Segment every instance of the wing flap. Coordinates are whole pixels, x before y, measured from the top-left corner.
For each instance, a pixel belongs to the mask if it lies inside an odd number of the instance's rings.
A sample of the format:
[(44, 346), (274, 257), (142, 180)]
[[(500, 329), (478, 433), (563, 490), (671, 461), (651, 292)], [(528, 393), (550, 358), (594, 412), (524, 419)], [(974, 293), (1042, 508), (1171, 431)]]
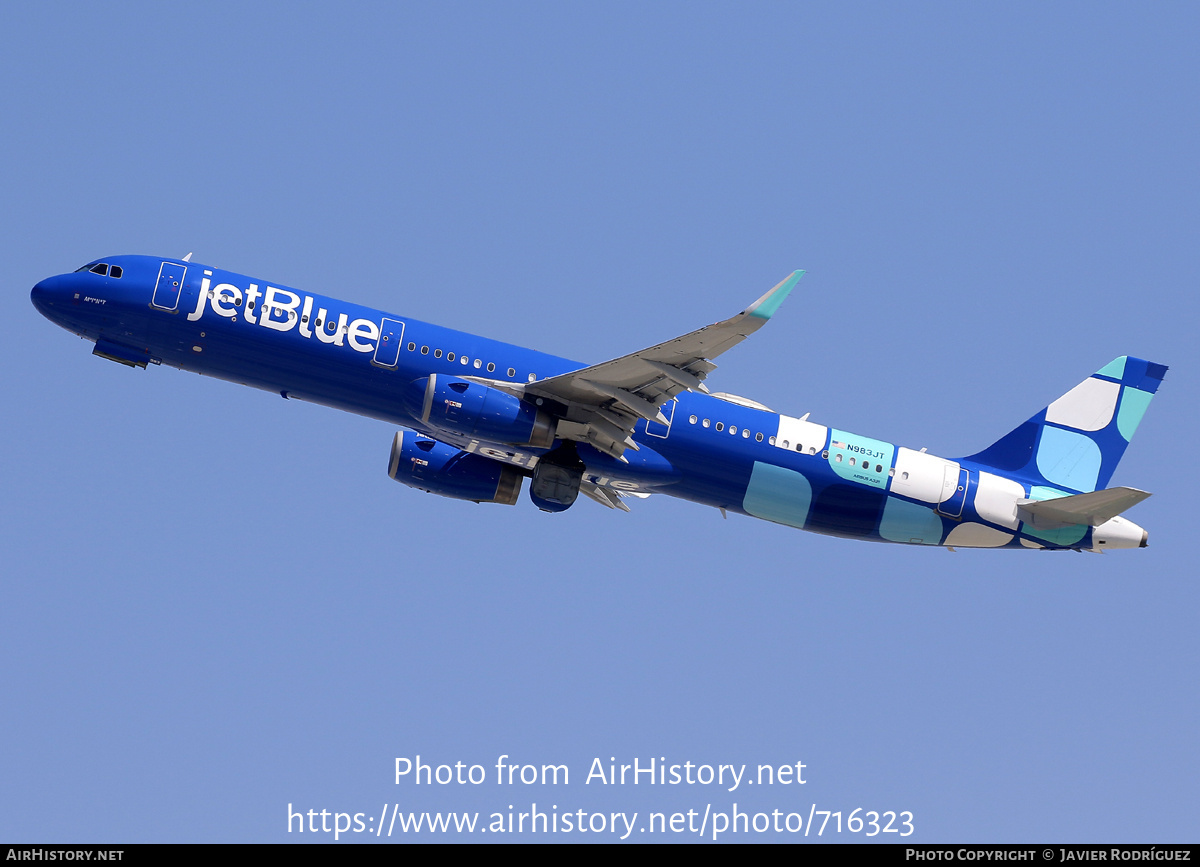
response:
[(607, 508), (630, 512), (630, 508), (622, 501), (620, 496), (612, 489), (584, 481), (579, 489), (587, 496)]

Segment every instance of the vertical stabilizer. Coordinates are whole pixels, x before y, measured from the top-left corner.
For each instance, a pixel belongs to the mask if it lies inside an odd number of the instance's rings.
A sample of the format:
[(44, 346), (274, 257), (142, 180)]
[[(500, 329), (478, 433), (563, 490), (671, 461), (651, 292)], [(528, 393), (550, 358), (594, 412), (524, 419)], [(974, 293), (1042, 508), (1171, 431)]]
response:
[(988, 448), (963, 460), (973, 461), (1028, 480), (1035, 485), (1043, 485), (1065, 491), (1088, 492), (1107, 487), (1114, 471), (1168, 368), (1164, 365), (1125, 356), (1114, 360)]

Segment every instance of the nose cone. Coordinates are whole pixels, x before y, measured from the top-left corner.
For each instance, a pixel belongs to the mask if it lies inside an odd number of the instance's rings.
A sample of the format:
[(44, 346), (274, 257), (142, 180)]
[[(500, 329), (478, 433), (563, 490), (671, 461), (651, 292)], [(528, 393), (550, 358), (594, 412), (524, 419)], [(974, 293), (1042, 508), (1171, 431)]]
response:
[(42, 281), (35, 285), (31, 291), (31, 300), (36, 309), (44, 315), (48, 315), (48, 308), (50, 301), (50, 291), (47, 285), (47, 281)]
[(31, 291), (31, 300), (36, 309), (45, 316), (53, 320), (56, 309), (61, 309), (65, 303), (69, 303), (71, 296), (65, 275), (61, 275), (43, 280), (36, 284)]
[(32, 289), (30, 297), (35, 308), (50, 321), (61, 327), (78, 332), (78, 326), (87, 319), (87, 311), (82, 310), (80, 303), (80, 288), (76, 274), (62, 274), (39, 281)]

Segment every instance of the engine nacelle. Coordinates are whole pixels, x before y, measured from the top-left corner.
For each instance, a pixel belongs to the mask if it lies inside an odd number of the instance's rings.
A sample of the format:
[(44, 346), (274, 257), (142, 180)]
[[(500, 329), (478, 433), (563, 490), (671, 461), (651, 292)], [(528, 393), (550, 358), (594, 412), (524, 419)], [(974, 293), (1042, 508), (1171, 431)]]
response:
[(396, 433), (393, 441), (387, 474), (393, 479), (424, 491), (451, 498), (481, 502), (491, 502), (509, 505), (515, 504), (520, 494), (523, 476), (516, 468), (433, 440), (413, 435), (406, 437), (402, 431)]
[(554, 442), (557, 423), (553, 417), (516, 397), (494, 388), (447, 375), (432, 374), (412, 382), (405, 392), (404, 405), (407, 412), (424, 424), (488, 441), (541, 448), (550, 448)]

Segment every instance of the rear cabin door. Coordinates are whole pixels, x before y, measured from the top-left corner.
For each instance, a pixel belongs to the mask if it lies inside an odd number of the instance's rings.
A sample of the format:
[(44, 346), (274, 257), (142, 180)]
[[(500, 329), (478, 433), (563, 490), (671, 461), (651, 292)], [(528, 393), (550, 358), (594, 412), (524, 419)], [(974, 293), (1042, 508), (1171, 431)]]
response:
[(950, 490), (949, 496), (937, 506), (937, 511), (945, 516), (953, 518), (961, 518), (967, 494), (969, 483), (969, 470), (960, 467), (956, 464), (948, 464), (945, 469), (943, 494)]

